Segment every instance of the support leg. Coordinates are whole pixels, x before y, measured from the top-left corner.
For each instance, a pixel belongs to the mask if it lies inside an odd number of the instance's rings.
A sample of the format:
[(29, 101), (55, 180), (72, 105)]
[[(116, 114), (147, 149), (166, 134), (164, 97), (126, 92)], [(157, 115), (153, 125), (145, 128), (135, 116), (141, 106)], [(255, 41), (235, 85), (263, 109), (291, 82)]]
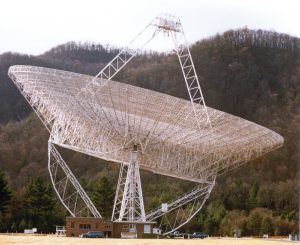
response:
[(74, 217), (84, 217), (92, 215), (95, 217), (101, 218), (100, 214), (92, 202), (83, 189), (78, 181), (64, 161), (57, 150), (50, 141), (48, 144), (48, 168), (53, 186), (56, 193), (57, 193), (58, 197), (62, 203), (70, 213)]
[(132, 150), (130, 159), (128, 167), (124, 165), (121, 166), (118, 184), (112, 218), (113, 220), (124, 221), (145, 221), (145, 214), (143, 196), (139, 170), (139, 166), (137, 158), (137, 150)]

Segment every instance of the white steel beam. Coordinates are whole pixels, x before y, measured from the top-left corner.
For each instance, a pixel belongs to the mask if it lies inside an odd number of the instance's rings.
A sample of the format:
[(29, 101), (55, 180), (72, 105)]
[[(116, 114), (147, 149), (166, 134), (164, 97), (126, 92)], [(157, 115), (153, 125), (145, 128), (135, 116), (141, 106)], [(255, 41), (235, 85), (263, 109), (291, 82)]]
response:
[(57, 195), (62, 203), (70, 213), (74, 217), (81, 217), (90, 216), (89, 213), (90, 213), (95, 217), (100, 218), (102, 217), (88, 196), (83, 189), (78, 181), (57, 150), (53, 144), (49, 140), (48, 147), (48, 158), (49, 156), (48, 164), (48, 168), (52, 183)]

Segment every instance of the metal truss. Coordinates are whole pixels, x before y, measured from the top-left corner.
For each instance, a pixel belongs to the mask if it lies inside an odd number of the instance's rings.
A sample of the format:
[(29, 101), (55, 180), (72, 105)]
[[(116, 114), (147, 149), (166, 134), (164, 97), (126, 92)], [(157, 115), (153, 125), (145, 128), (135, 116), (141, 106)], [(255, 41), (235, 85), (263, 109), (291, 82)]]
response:
[[(107, 160), (122, 163), (128, 163), (132, 144), (139, 145), (143, 157), (140, 162), (140, 168), (161, 174), (202, 183), (206, 182), (215, 175), (228, 170), (232, 167), (251, 160), (279, 147), (283, 144), (283, 138), (274, 132), (263, 127), (238, 117), (207, 107), (213, 131), (208, 129), (205, 117), (199, 121), (195, 116), (191, 102), (163, 94), (110, 80), (105, 85), (101, 87), (107, 80), (96, 78), (100, 89), (81, 91), (89, 86), (90, 82), (95, 78), (89, 76), (63, 71), (29, 66), (14, 66), (9, 68), (9, 75), (48, 129), (51, 135), (52, 142), (63, 147)], [(155, 26), (160, 25), (160, 31), (171, 30), (178, 35), (181, 25), (172, 22), (160, 23), (161, 19), (157, 18), (150, 24)], [(198, 123), (202, 125), (199, 130)], [(181, 68), (186, 70), (191, 68)], [(112, 74), (107, 78), (111, 78)]]
[(192, 201), (197, 199), (202, 196), (210, 193), (214, 185), (214, 182), (210, 183), (206, 183), (200, 184), (190, 192), (189, 193), (185, 193), (181, 196), (180, 196), (168, 203), (167, 202), (168, 209), (169, 210), (165, 211), (160, 207), (151, 211), (146, 215), (146, 219), (151, 221), (156, 219), (161, 216), (178, 208)]
[[(53, 125), (53, 121), (50, 114), (47, 110), (45, 105), (47, 102), (45, 104), (41, 103), (39, 102), (41, 102), (38, 95), (34, 96), (26, 91), (26, 85), (22, 83), (17, 82), (17, 81), (16, 77), (12, 76), (10, 76), (14, 83), (17, 87), (26, 100), (30, 105), (39, 118), (42, 122), (48, 131), (50, 132)], [(24, 67), (25, 68), (23, 72), (30, 72), (30, 67), (27, 67), (27, 69)], [(29, 79), (29, 76), (24, 75), (23, 79)], [(47, 99), (47, 97), (45, 98), (46, 102), (49, 97), (50, 99), (50, 95), (49, 94)]]
[(136, 150), (132, 150), (128, 167), (123, 164), (121, 165), (118, 183), (114, 204), (112, 216), (112, 221), (139, 221), (146, 222), (145, 215), (144, 202), (143, 200), (142, 189), (139, 170), (139, 166), (137, 156), (138, 152)]
[(120, 168), (118, 180), (117, 187), (115, 195), (114, 204), (111, 219), (111, 221), (115, 221), (119, 219), (120, 212), (124, 191), (126, 181), (127, 171), (127, 167), (124, 163), (120, 163)]
[(199, 185), (199, 186), (189, 193), (183, 195), (172, 201), (167, 204), (168, 210), (164, 212), (161, 208), (159, 213), (157, 209), (151, 212), (145, 217), (149, 217), (149, 220), (157, 220), (158, 218), (162, 219), (159, 226), (163, 232), (163, 235), (167, 235), (177, 230), (189, 222), (202, 208), (204, 204), (209, 197), (216, 181), (211, 182), (213, 183), (207, 184), (209, 183)]
[[(127, 47), (121, 50), (116, 57), (109, 62), (80, 92), (85, 92), (89, 91), (91, 94), (95, 94), (113, 78), (133, 57), (137, 55), (138, 51), (145, 47), (160, 31), (171, 35), (179, 61), (183, 75), (189, 95), (196, 120), (199, 128), (208, 127), (210, 130), (202, 132), (211, 133), (212, 128), (209, 116), (198, 78), (186, 38), (179, 17), (164, 14), (157, 17), (151, 22), (129, 43)], [(147, 41), (142, 43), (142, 45), (138, 45), (138, 48), (130, 49), (129, 47), (139, 42), (145, 31), (153, 26), (156, 28), (153, 33)], [(99, 78), (100, 82), (96, 80)]]
[(92, 215), (95, 217), (101, 218), (101, 215), (91, 201), (70, 169), (64, 161), (59, 153), (53, 144), (49, 140), (48, 147), (48, 168), (52, 183), (57, 195), (62, 203), (70, 213), (74, 217), (84, 217)]
[[(180, 19), (178, 17), (170, 15), (163, 15), (157, 17), (156, 23), (153, 24), (165, 32), (170, 34), (174, 43), (176, 51), (181, 68), (186, 85), (189, 95), (196, 120), (199, 128), (208, 127), (211, 131), (212, 128), (209, 116), (198, 78), (194, 65), (192, 57), (189, 48)], [(202, 120), (206, 124), (201, 123)], [(209, 130), (207, 133), (211, 133)]]
[[(104, 67), (86, 86), (86, 87), (82, 88), (81, 92), (86, 92), (88, 91), (90, 93), (96, 90), (100, 90), (103, 86), (105, 86), (107, 82), (113, 78), (137, 53), (137, 50), (131, 50), (127, 48), (126, 49), (122, 49), (117, 56)], [(97, 82), (98, 77), (102, 83)]]
[[(98, 92), (104, 86), (134, 57), (154, 38), (157, 33), (155, 32), (149, 37), (145, 40), (140, 41), (141, 37), (145, 30), (151, 26), (151, 22), (133, 39), (130, 42), (127, 47), (123, 48), (90, 82), (88, 82), (86, 86), (82, 88), (79, 94), (82, 94), (82, 92), (88, 92), (94, 94)], [(130, 48), (130, 46), (134, 46), (135, 44), (135, 48)]]

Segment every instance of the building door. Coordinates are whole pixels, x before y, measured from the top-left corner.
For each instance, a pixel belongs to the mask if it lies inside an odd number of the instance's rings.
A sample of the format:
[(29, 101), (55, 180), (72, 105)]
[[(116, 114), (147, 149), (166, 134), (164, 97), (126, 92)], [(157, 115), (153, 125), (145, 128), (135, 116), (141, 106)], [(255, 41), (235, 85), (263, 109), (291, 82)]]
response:
[(136, 232), (136, 225), (134, 224), (130, 224), (129, 227), (129, 232), (137, 233)]

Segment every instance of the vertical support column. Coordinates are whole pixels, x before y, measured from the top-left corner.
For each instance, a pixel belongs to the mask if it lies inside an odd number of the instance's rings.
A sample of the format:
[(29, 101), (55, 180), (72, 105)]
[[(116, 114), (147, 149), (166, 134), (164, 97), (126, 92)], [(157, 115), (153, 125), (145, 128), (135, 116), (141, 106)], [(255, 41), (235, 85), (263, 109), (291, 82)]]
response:
[[(121, 221), (145, 221), (145, 214), (143, 197), (142, 190), (140, 175), (139, 171), (138, 154), (137, 148), (135, 145), (131, 152), (129, 164), (127, 170), (126, 176), (126, 180), (124, 182), (124, 177), (123, 173), (120, 173), (117, 191), (115, 201), (114, 209), (113, 213), (112, 218)], [(121, 192), (123, 194), (121, 203), (119, 202), (120, 207), (118, 210), (118, 201)], [(119, 218), (116, 217), (116, 213), (119, 209)], [(120, 171), (124, 172), (124, 168), (123, 170), (122, 166)]]
[(128, 216), (128, 220), (133, 221), (135, 220), (135, 181), (135, 168), (137, 156), (137, 152), (133, 150), (131, 153), (131, 161), (129, 167), (129, 189), (129, 199)]
[(136, 161), (135, 168), (135, 174), (137, 186), (138, 198), (139, 198), (138, 203), (140, 212), (140, 216), (139, 220), (140, 220), (144, 222), (146, 221), (145, 215), (146, 217), (145, 211), (143, 198), (142, 189), (140, 174), (139, 170), (139, 166), (138, 161)]

